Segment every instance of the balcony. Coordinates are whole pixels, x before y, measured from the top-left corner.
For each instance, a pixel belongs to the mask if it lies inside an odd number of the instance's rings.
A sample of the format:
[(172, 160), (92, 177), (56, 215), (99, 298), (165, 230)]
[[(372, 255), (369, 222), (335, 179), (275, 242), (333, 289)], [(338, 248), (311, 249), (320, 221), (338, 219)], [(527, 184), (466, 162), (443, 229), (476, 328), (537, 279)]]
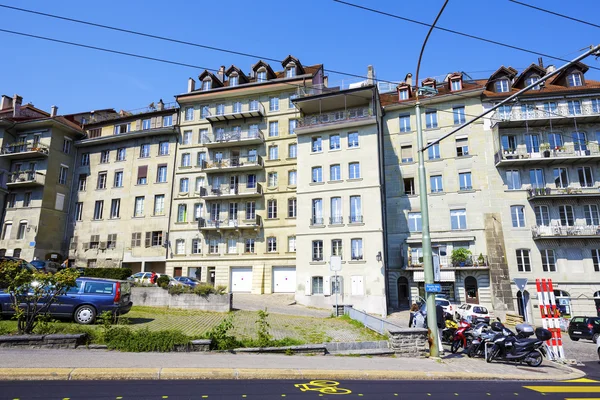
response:
[(255, 145), (264, 143), (264, 136), (262, 130), (255, 130), (233, 131), (220, 132), (213, 134), (204, 134), (201, 138), (201, 144), (208, 148), (216, 148), (232, 146)]
[[(515, 107), (509, 112), (498, 110), (495, 111), (492, 117), (492, 126), (497, 125), (502, 128), (521, 127), (525, 126), (534, 127), (538, 126), (543, 127), (548, 126), (551, 119), (553, 125), (564, 124), (572, 124), (575, 117), (578, 123), (592, 123), (600, 121), (600, 109), (594, 107), (590, 104), (581, 104), (578, 110), (573, 109), (569, 110), (568, 104), (558, 104), (556, 108), (548, 112), (540, 106), (530, 104), (528, 110), (523, 110), (519, 107)], [(576, 113), (574, 111), (581, 111)]]
[(256, 183), (250, 186), (244, 182), (236, 185), (224, 184), (215, 186), (211, 185), (200, 191), (200, 196), (206, 200), (228, 199), (233, 198), (243, 198), (260, 197), (263, 193), (261, 184)]
[(209, 231), (235, 230), (246, 229), (252, 229), (256, 231), (261, 227), (261, 217), (257, 215), (251, 219), (225, 219), (221, 220), (205, 219), (199, 219), (199, 226), (200, 230)]
[(310, 226), (324, 226), (324, 218), (322, 217), (312, 217), (310, 220)]
[(303, 118), (298, 119), (296, 129), (296, 134), (301, 134), (305, 131), (309, 132), (309, 128), (319, 127), (325, 125), (332, 125), (343, 124), (368, 120), (373, 117), (370, 107), (360, 107), (350, 109), (313, 115), (309, 115)]
[(218, 160), (210, 162), (208, 161), (203, 161), (201, 165), (202, 170), (207, 173), (211, 173), (229, 171), (244, 171), (262, 169), (264, 165), (263, 162), (262, 157), (258, 156), (242, 156), (238, 157), (234, 157), (227, 159)]
[(204, 117), (211, 123), (223, 121), (228, 121), (252, 118), (257, 117), (263, 117), (265, 114), (265, 110), (263, 106), (260, 102), (251, 103), (243, 104), (239, 108), (229, 107), (223, 110), (223, 113), (214, 113), (208, 112)]
[[(490, 269), (487, 256), (479, 255), (481, 256), (471, 256), (464, 262), (453, 262), (450, 256), (439, 256), (440, 268), (447, 270), (467, 270), (465, 269), (474, 270), (485, 270)], [(412, 270), (423, 270), (423, 260), (421, 256), (418, 260), (412, 260), (414, 259), (409, 255), (407, 269)]]
[(600, 237), (600, 226), (590, 225), (575, 225), (573, 226), (536, 226), (532, 227), (532, 236), (534, 240), (551, 239), (561, 239), (565, 238), (584, 239), (596, 239)]
[(28, 159), (39, 158), (44, 156), (48, 156), (49, 152), (49, 147), (40, 143), (26, 142), (21, 142), (10, 144), (5, 146), (0, 149), (0, 157), (12, 159)]
[(552, 188), (531, 188), (527, 190), (528, 194), (528, 199), (530, 201), (543, 199), (563, 199), (566, 197), (582, 198), (595, 197), (600, 197), (600, 188), (594, 187), (595, 188), (585, 187), (576, 188), (569, 187), (565, 188), (560, 188), (556, 189)]
[(43, 186), (45, 183), (45, 177), (46, 176), (34, 171), (21, 171), (12, 173), (8, 176), (8, 180), (6, 184), (8, 188), (15, 187), (20, 187)]
[(495, 163), (496, 167), (507, 167), (523, 165), (531, 166), (538, 165), (570, 164), (596, 162), (600, 160), (600, 149), (598, 143), (590, 143), (578, 145), (571, 143), (563, 146), (555, 150), (542, 150), (540, 149), (536, 152), (528, 152), (525, 146), (520, 147), (515, 150), (504, 150), (498, 151), (495, 155)]

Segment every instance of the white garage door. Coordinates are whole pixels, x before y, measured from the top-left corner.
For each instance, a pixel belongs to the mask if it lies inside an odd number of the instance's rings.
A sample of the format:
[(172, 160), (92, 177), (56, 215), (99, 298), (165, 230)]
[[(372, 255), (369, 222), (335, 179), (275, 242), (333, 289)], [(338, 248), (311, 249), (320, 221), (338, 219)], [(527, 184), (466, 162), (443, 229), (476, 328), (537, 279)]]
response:
[(295, 267), (273, 267), (273, 291), (276, 293), (291, 293), (295, 292), (296, 286), (296, 271)]
[(252, 286), (252, 268), (251, 267), (247, 268), (231, 268), (231, 288), (232, 292), (251, 292)]

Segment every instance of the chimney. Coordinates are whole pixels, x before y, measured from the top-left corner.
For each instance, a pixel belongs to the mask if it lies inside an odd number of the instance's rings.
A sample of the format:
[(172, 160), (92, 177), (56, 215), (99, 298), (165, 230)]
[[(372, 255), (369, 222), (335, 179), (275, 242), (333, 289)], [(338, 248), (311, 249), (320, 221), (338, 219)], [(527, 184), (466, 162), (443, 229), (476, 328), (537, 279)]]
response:
[(405, 83), (412, 87), (412, 73), (408, 73), (405, 77)]
[(164, 104), (162, 99), (161, 98), (157, 104), (157, 108), (156, 106), (157, 111), (161, 111), (164, 110)]
[(553, 65), (548, 65), (548, 67), (546, 67), (546, 71), (547, 73), (551, 73), (555, 71), (556, 69), (557, 68)]
[(18, 117), (20, 114), (20, 110), (22, 102), (22, 97), (16, 94), (13, 97), (13, 117)]
[(224, 82), (225, 78), (225, 66), (222, 65), (219, 69), (217, 75), (221, 82)]
[(5, 95), (2, 95), (0, 105), (0, 110), (4, 110), (7, 109), (12, 108), (12, 98), (9, 97)]
[(544, 58), (540, 57), (538, 59), (538, 66), (542, 68), (544, 68), (543, 59)]
[(193, 92), (195, 89), (195, 81), (194, 79), (190, 77), (188, 80), (188, 93)]
[(56, 117), (57, 115), (58, 107), (53, 105), (51, 108), (50, 116), (52, 117)]
[(367, 82), (368, 85), (372, 85), (375, 78), (375, 73), (372, 65), (370, 65), (368, 66), (367, 79), (368, 77)]

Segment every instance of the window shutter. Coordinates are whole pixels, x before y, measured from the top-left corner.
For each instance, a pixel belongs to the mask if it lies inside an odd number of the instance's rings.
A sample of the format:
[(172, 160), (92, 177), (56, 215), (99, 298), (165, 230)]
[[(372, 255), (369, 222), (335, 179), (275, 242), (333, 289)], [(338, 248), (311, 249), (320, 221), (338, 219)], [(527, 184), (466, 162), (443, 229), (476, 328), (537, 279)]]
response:
[(145, 235), (145, 247), (151, 247), (151, 244), (152, 232), (146, 232)]
[(324, 276), (323, 279), (323, 293), (325, 296), (329, 296), (332, 294), (331, 287), (331, 277), (329, 276)]
[[(158, 121), (162, 118), (160, 117), (155, 117), (151, 118), (151, 129), (157, 128), (157, 120)], [(160, 123), (158, 126), (159, 127), (160, 127)]]
[(338, 275), (337, 280), (338, 278), (340, 292), (339, 295), (343, 295), (344, 290), (343, 289), (344, 285), (343, 284), (343, 277)]
[(305, 295), (311, 296), (311, 278), (306, 278), (305, 287)]
[(139, 166), (138, 169), (138, 179), (143, 178), (147, 178), (147, 176), (148, 166), (146, 165), (142, 166)]
[(162, 232), (162, 236), (163, 244), (162, 242), (163, 247), (167, 247), (168, 245), (168, 233), (165, 231)]
[(135, 125), (135, 130), (138, 131), (140, 130), (141, 126), (140, 122), (141, 122), (140, 120), (136, 120)]

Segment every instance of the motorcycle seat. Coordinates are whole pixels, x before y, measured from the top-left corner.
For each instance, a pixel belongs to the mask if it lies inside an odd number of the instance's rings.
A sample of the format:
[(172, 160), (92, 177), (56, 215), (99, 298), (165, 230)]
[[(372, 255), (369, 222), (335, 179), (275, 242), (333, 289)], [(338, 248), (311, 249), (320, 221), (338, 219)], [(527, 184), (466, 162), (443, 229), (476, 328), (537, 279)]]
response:
[(537, 339), (518, 339), (518, 340), (514, 342), (514, 346), (519, 347), (526, 347), (540, 341)]

